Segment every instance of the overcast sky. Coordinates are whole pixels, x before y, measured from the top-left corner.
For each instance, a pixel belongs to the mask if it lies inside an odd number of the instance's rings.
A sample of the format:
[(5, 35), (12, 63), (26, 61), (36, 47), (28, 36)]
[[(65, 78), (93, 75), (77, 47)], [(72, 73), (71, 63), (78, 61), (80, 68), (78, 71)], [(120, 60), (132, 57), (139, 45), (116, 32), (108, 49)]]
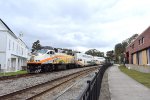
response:
[(75, 49), (81, 51), (85, 51), (89, 49), (94, 48), (104, 52), (114, 49), (114, 45), (119, 42), (131, 36), (136, 33), (140, 34), (142, 32), (150, 25), (150, 0), (0, 0), (0, 17), (12, 30), (17, 36), (21, 31), (24, 35), (23, 39), (28, 46), (31, 47), (33, 42), (39, 39), (42, 45), (49, 45), (55, 47), (70, 48)]

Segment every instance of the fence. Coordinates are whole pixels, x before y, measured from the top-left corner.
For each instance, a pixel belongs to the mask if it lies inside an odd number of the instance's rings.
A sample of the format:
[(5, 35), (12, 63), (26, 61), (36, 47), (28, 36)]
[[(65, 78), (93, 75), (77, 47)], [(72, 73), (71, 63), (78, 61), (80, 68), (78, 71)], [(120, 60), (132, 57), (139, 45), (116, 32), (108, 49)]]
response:
[(87, 81), (88, 85), (84, 92), (83, 92), (79, 98), (79, 100), (98, 100), (99, 98), (101, 86), (103, 75), (105, 71), (108, 67), (112, 65), (113, 64), (108, 63), (106, 64), (105, 64), (99, 69), (98, 73), (94, 73), (96, 74), (94, 78), (90, 81), (91, 80)]

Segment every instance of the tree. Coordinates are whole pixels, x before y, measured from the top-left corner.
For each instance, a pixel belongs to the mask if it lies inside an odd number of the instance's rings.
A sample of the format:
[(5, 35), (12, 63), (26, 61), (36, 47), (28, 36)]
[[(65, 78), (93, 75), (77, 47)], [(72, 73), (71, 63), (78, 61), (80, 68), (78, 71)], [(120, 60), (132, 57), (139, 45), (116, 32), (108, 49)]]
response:
[(126, 49), (126, 47), (138, 37), (138, 34), (135, 34), (133, 35), (129, 38), (128, 38), (121, 43), (116, 44), (115, 47), (115, 58), (118, 63), (119, 59), (122, 63), (123, 61), (125, 56), (124, 53)]
[(131, 44), (129, 43), (133, 42), (133, 40), (135, 40), (138, 36), (138, 34), (135, 34), (131, 36), (128, 40), (128, 44)]
[(125, 53), (125, 50), (128, 45), (128, 43), (124, 41), (122, 43), (122, 48)]
[(124, 46), (120, 43), (119, 43), (115, 45), (115, 53), (120, 54), (124, 52), (123, 47)]
[(116, 62), (119, 62), (120, 59), (118, 58), (120, 58), (122, 53), (124, 53), (124, 49), (122, 43), (119, 43), (115, 45), (115, 56)]
[(86, 50), (85, 54), (92, 55), (93, 56), (104, 57), (104, 52), (101, 52), (95, 49), (91, 49), (87, 51)]
[(32, 46), (32, 53), (36, 50), (40, 50), (41, 49), (41, 45), (39, 40), (38, 40), (34, 42)]
[(63, 53), (65, 53), (69, 55), (73, 55), (73, 50), (71, 49), (62, 49), (63, 51)]
[(111, 60), (115, 59), (114, 58), (114, 51), (112, 49), (111, 51), (107, 51), (106, 54), (107, 57)]

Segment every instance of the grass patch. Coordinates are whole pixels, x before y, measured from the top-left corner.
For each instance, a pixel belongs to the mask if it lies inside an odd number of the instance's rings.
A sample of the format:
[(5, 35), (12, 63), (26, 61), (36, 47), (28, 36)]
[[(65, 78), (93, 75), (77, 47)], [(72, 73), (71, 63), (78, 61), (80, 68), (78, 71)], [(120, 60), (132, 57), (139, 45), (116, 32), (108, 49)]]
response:
[(26, 71), (18, 71), (16, 72), (7, 72), (4, 74), (5, 73), (0, 73), (0, 76), (10, 76), (22, 74), (26, 74), (28, 72)]
[(133, 70), (130, 69), (130, 70), (125, 67), (124, 65), (120, 65), (119, 68), (122, 72), (123, 72), (137, 81), (149, 88), (150, 88), (150, 73), (144, 73)]

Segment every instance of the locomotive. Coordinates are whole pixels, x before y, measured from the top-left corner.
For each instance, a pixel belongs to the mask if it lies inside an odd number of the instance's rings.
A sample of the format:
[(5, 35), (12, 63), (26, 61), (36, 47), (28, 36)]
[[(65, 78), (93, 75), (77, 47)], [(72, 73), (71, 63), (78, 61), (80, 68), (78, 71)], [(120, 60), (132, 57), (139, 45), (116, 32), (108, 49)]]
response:
[(98, 64), (101, 64), (96, 62), (95, 61), (98, 61), (98, 59), (96, 60), (94, 60), (94, 57), (93, 56), (82, 53), (76, 53), (71, 55), (65, 54), (67, 53), (62, 53), (61, 50), (55, 49), (56, 50), (52, 49), (48, 49), (45, 48), (38, 50), (34, 52), (30, 58), (30, 59), (27, 63), (27, 69), (28, 73), (32, 73), (49, 72), (55, 70), (66, 69), (75, 68), (79, 67), (90, 66)]

